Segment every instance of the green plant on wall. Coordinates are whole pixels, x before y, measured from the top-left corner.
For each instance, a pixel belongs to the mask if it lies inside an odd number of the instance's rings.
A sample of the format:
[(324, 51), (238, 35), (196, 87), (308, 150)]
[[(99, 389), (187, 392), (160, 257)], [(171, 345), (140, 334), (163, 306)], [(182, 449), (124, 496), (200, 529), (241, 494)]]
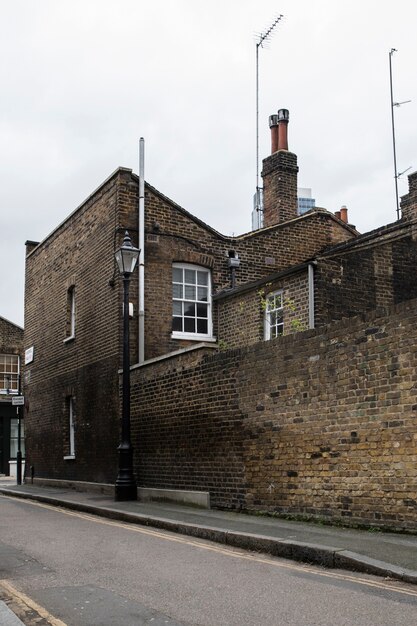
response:
[[(291, 317), (289, 324), (284, 324), (284, 334), (289, 334), (288, 328), (290, 328), (292, 332), (301, 332), (307, 329), (306, 325), (301, 320), (299, 317), (293, 317), (297, 312), (297, 307), (293, 299), (286, 297), (283, 301), (283, 309), (284, 317)], [(271, 285), (271, 283), (267, 283), (264, 288), (257, 291), (259, 297), (261, 310), (265, 313), (268, 306), (268, 295), (267, 290)]]
[[(295, 317), (295, 318), (291, 319), (290, 323), (291, 329), (295, 332), (300, 332), (306, 330), (306, 326), (299, 318)], [(284, 299), (284, 312), (286, 308), (293, 314), (297, 313), (297, 308), (294, 301), (289, 298)]]

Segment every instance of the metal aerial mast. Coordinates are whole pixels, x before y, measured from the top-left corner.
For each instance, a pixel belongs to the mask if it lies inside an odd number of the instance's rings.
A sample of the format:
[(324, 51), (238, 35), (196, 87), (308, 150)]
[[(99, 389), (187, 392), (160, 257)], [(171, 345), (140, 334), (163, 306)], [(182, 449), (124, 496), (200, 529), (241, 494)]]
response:
[(257, 39), (256, 44), (256, 185), (255, 208), (258, 213), (261, 208), (260, 203), (259, 170), (259, 48), (269, 41), (275, 28), (284, 16), (281, 14), (276, 16), (268, 28), (256, 35)]
[(392, 57), (394, 52), (398, 51), (392, 47), (389, 54), (389, 63), (390, 85), (391, 107), (392, 140), (393, 144), (394, 175), (395, 184), (396, 204), (397, 219), (400, 219), (400, 211), (398, 189), (398, 181), (399, 177), (403, 175), (407, 171), (412, 168), (410, 167), (403, 171), (404, 172), (399, 173), (397, 169), (396, 148), (395, 130), (394, 117), (394, 107), (398, 107), (403, 104), (411, 102), (411, 99), (403, 102), (394, 102), (393, 97), (392, 63)]

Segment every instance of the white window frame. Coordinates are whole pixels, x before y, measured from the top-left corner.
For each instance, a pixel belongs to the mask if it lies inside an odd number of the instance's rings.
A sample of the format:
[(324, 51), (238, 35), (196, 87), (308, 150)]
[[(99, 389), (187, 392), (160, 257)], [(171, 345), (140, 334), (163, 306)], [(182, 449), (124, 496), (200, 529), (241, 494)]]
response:
[[(274, 292), (268, 293), (265, 298), (265, 304), (264, 327), (264, 340), (269, 340), (281, 336), (284, 332), (284, 322), (283, 318), (284, 310), (284, 299), (283, 290), (279, 290)], [(274, 326), (279, 326), (282, 328), (282, 332), (275, 335), (271, 334), (271, 313), (277, 311), (282, 311), (282, 322)], [(280, 297), (281, 303), (280, 307), (275, 306), (276, 302), (275, 301), (277, 297)], [(271, 308), (272, 301), (274, 301), (274, 308)]]
[[(211, 271), (205, 267), (192, 264), (182, 263), (173, 263), (172, 268), (173, 269), (177, 268), (185, 270), (191, 270), (206, 273), (208, 278), (206, 286), (208, 290), (207, 301), (203, 303), (207, 305), (207, 333), (202, 333), (194, 332), (196, 333), (181, 331), (172, 331), (171, 336), (173, 339), (215, 341), (212, 332), (212, 299), (211, 276)], [(172, 302), (186, 302), (185, 295), (184, 293), (182, 298), (174, 298), (174, 294), (172, 297)], [(192, 300), (197, 304), (199, 300)], [(173, 285), (172, 277), (171, 279), (171, 284)], [(173, 319), (173, 314), (170, 318)]]
[[(76, 320), (75, 315), (75, 285), (71, 285), (67, 291), (67, 315), (69, 318), (69, 333), (64, 340), (64, 343), (73, 340), (75, 337), (75, 324)], [(68, 303), (69, 305), (69, 312), (68, 309)]]
[[(19, 391), (20, 362), (20, 358), (19, 355), (6, 353), (0, 355), (2, 357), (12, 357), (17, 359), (17, 372), (7, 371), (4, 367), (0, 371), (0, 394), (18, 395)], [(9, 378), (11, 382), (15, 383), (15, 388), (4, 386), (7, 378)]]
[(75, 459), (75, 431), (74, 408), (74, 398), (71, 396), (69, 396), (68, 401), (68, 411), (69, 443), (69, 455), (64, 456), (64, 460), (68, 460)]

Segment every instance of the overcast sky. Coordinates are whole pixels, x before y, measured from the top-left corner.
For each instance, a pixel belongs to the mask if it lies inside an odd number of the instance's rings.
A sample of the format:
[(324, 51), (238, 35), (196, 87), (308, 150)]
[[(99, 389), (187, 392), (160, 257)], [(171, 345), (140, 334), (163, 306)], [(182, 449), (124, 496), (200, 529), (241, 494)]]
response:
[[(145, 137), (145, 180), (223, 234), (240, 234), (251, 229), (252, 199), (256, 184), (255, 137), (255, 34), (267, 28), (277, 14), (284, 14), (267, 48), (260, 50), (260, 158), (270, 154), (268, 116), (281, 108), (290, 109), (289, 148), (299, 156), (299, 186), (311, 187), (318, 206), (334, 211), (347, 204), (350, 221), (362, 232), (396, 220), (389, 86), (389, 50), (393, 48), (394, 101), (413, 100), (395, 109), (398, 171), (417, 169), (417, 2), (413, 0), (351, 0), (347, 2), (327, 0), (49, 0), (0, 0), (0, 219), (0, 257), (2, 272), (0, 315), (23, 325), (24, 243), (27, 239), (40, 241), (120, 165), (138, 171), (138, 137)], [(407, 173), (399, 181), (400, 194), (407, 193)]]

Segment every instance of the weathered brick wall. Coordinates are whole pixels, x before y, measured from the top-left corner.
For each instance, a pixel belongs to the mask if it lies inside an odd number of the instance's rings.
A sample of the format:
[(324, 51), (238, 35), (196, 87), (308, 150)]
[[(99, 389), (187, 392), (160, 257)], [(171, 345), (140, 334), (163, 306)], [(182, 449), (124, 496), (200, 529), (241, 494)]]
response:
[[(25, 348), (34, 346), (34, 360), (26, 369), (26, 435), (28, 458), (27, 466), (34, 465), (36, 475), (98, 481), (114, 480), (116, 473), (116, 450), (119, 438), (118, 368), (121, 362), (120, 347), (122, 328), (120, 315), (122, 282), (114, 259), (114, 251), (123, 235), (123, 229), (131, 224), (122, 222), (123, 212), (117, 213), (120, 180), (126, 173), (118, 171), (41, 244), (30, 252), (26, 260)], [(67, 332), (67, 291), (72, 284), (75, 289), (75, 339), (64, 342)], [(63, 460), (69, 453), (69, 419), (68, 396), (74, 397), (75, 419), (75, 460)], [(137, 322), (133, 320), (132, 333)]]
[(264, 339), (265, 310), (268, 294), (282, 290), (284, 303), (283, 311), (284, 335), (308, 329), (309, 322), (308, 299), (308, 279), (307, 268), (295, 275), (289, 276), (260, 285), (242, 293), (231, 294), (217, 301), (218, 317), (218, 340), (222, 349), (234, 348), (253, 344)]
[(297, 210), (298, 206), (297, 197), (297, 176), (298, 172), (297, 159), (296, 155), (286, 150), (279, 150), (263, 160), (263, 168), (262, 172), (264, 193), (263, 195), (264, 207), (264, 226), (271, 226), (290, 219), (297, 216)]
[(404, 223), (382, 228), (367, 240), (365, 235), (363, 243), (360, 238), (352, 244), (342, 245), (340, 250), (336, 249), (328, 254), (319, 255), (315, 276), (316, 308), (316, 319), (319, 326), (334, 320), (352, 316), (381, 307), (385, 307), (417, 297), (417, 282), (415, 278), (415, 270), (417, 259), (417, 244), (411, 236), (411, 227)]
[[(172, 263), (177, 262), (191, 263), (211, 269), (213, 294), (231, 285), (231, 278), (228, 263), (229, 251), (234, 250), (242, 261), (236, 272), (237, 286), (303, 262), (331, 244), (351, 239), (356, 235), (323, 209), (295, 219), (290, 222), (233, 238), (221, 235), (191, 215), (148, 185), (145, 194), (145, 358), (149, 359), (188, 346), (191, 342), (171, 338), (172, 320)], [(131, 223), (133, 229), (137, 223), (137, 186), (136, 177), (126, 174), (123, 180), (123, 188), (119, 190), (119, 203), (123, 201), (124, 221)], [(213, 335), (218, 336), (217, 320), (218, 314), (215, 306), (213, 312)]]
[(132, 375), (134, 442), (139, 483), (146, 486), (197, 489), (209, 489), (213, 506), (305, 515), (337, 521), (417, 529), (417, 403), (416, 380), (417, 352), (417, 301), (413, 300), (390, 309), (335, 323), (326, 329), (311, 331), (212, 355), (203, 354), (191, 363), (179, 357), (136, 369)]
[[(24, 363), (23, 340), (24, 332), (22, 328), (9, 321), (4, 318), (0, 317), (0, 354), (9, 354), (14, 355), (18, 354), (20, 358), (20, 390), (22, 394), (24, 390), (23, 380), (24, 372)], [(10, 401), (10, 396), (4, 395), (1, 400)]]
[[(37, 247), (32, 241), (27, 247), (25, 306), (25, 348), (34, 347), (34, 360), (27, 369), (26, 382), (28, 467), (34, 464), (37, 475), (69, 477), (84, 480), (113, 480), (116, 468), (113, 463), (118, 441), (120, 407), (117, 392), (117, 370), (121, 363), (122, 327), (122, 284), (113, 254), (123, 238), (124, 230), (128, 229), (134, 244), (138, 244), (138, 183), (130, 170), (120, 168)], [(355, 233), (339, 224), (324, 211), (269, 229), (235, 238), (224, 237), (146, 185), (145, 310), (145, 358), (149, 359), (187, 346), (189, 342), (171, 339), (172, 299), (172, 263), (177, 261), (197, 264), (211, 269), (214, 291), (231, 284), (227, 261), (229, 249), (235, 249), (243, 261), (236, 275), (238, 283), (255, 279), (304, 260), (339, 238), (350, 239)], [(137, 304), (138, 282), (136, 270), (130, 282), (130, 300), (134, 305), (134, 317), (131, 321), (131, 363), (137, 362), (138, 308)], [(69, 447), (68, 396), (74, 397), (76, 459), (64, 459)], [(76, 338), (67, 341), (69, 304), (68, 291), (73, 286), (75, 291)], [(217, 329), (217, 312), (214, 307), (213, 314), (215, 333)], [(95, 388), (97, 379), (104, 387), (103, 393)], [(90, 440), (90, 430), (95, 433), (94, 446)]]
[(0, 353), (9, 354), (21, 354), (23, 345), (23, 329), (16, 325), (1, 317), (0, 318)]

